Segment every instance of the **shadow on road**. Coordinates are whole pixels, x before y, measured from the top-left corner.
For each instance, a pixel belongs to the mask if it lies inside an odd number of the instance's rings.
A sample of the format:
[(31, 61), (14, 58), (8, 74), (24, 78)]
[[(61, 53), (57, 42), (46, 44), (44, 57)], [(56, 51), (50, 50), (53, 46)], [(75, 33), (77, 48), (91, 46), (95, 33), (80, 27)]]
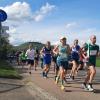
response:
[(96, 89), (95, 88), (94, 93), (98, 94), (96, 93), (100, 93), (100, 89)]
[(1, 83), (0, 82), (0, 87), (1, 85), (2, 89), (0, 89), (0, 93), (4, 93), (7, 92), (20, 88), (24, 87), (24, 85), (21, 85), (9, 83), (3, 83), (5, 82)]

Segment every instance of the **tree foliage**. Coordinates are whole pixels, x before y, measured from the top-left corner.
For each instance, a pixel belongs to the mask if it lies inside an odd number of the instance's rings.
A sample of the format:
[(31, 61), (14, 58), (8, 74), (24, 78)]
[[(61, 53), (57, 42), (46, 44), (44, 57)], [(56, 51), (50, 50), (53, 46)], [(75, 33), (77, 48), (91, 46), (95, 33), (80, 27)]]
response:
[(0, 59), (5, 59), (7, 57), (8, 51), (9, 53), (12, 47), (9, 43), (8, 37), (5, 37), (0, 34)]

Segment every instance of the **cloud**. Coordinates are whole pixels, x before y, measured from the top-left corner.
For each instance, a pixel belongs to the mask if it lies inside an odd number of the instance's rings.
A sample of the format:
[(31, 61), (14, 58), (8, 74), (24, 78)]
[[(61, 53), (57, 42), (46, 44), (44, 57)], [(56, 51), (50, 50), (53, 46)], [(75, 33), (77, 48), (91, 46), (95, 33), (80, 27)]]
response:
[(48, 4), (50, 3), (46, 3), (46, 5), (42, 6), (40, 9), (35, 12), (32, 12), (31, 8), (29, 4), (25, 2), (16, 2), (11, 5), (9, 5), (5, 7), (0, 7), (0, 9), (2, 9), (7, 12), (8, 18), (10, 20), (14, 20), (14, 21), (18, 20), (16, 21), (25, 20), (32, 20), (37, 22), (43, 20), (46, 15), (48, 15), (48, 13), (49, 13), (56, 7), (53, 5)]
[[(10, 38), (9, 39), (11, 44), (16, 45), (18, 45), (25, 42), (30, 41), (35, 41), (39, 42), (46, 43), (47, 40), (48, 42), (48, 40), (52, 42), (53, 42), (53, 44), (57, 41), (59, 41), (59, 39), (62, 35), (61, 32), (62, 34), (62, 29), (61, 31), (60, 27), (56, 27), (56, 25), (54, 28), (54, 26), (50, 28), (49, 26), (44, 27), (40, 26), (42, 27), (41, 29), (39, 26), (35, 26), (33, 25), (32, 27), (31, 22), (28, 26), (26, 25), (27, 26), (22, 26), (21, 29), (21, 31), (19, 31), (20, 29), (18, 26), (17, 28), (11, 27), (9, 31), (10, 35)], [(41, 34), (42, 33), (44, 34)]]
[[(8, 17), (7, 21), (4, 22), (3, 25), (9, 25), (9, 31), (6, 31), (9, 33), (10, 37), (9, 36), (10, 43), (14, 45), (18, 45), (24, 42), (29, 41), (33, 41), (33, 39), (36, 41), (43, 41), (44, 39), (44, 38), (42, 39), (40, 38), (45, 36), (45, 35), (43, 36), (39, 34), (41, 32), (36, 31), (36, 35), (33, 38), (33, 33), (35, 33), (33, 30), (33, 26), (32, 28), (30, 32), (29, 32), (31, 25), (32, 27), (34, 23), (34, 21), (38, 22), (42, 20), (44, 20), (44, 18), (54, 10), (55, 6), (56, 5), (52, 5), (48, 3), (46, 3), (46, 4), (42, 6), (38, 9), (36, 11), (32, 12), (32, 10), (30, 6), (27, 2), (14, 2), (13, 4), (5, 6), (6, 7), (0, 7), (0, 9), (2, 9), (7, 12)], [(36, 37), (38, 33), (39, 37), (40, 36), (39, 38)], [(29, 20), (33, 21), (32, 22), (31, 24)], [(26, 34), (29, 33), (31, 34)], [(37, 28), (36, 30), (38, 30)], [(27, 31), (28, 29), (28, 33)]]
[(12, 45), (17, 46), (25, 42), (19, 38), (15, 37), (10, 37), (9, 39), (11, 44), (14, 44)]
[(68, 29), (72, 28), (77, 26), (77, 23), (76, 22), (72, 22), (65, 25), (67, 26), (64, 26)]
[(97, 33), (96, 29), (97, 30), (96, 28), (90, 28), (86, 29), (81, 32), (86, 33), (94, 34), (96, 32)]
[(8, 19), (13, 20), (18, 20), (25, 19), (26, 17), (26, 19), (30, 17), (31, 15), (31, 9), (28, 3), (24, 2), (20, 3), (22, 2), (16, 2), (11, 5), (9, 5), (5, 7), (0, 7), (2, 9), (7, 12), (8, 16)]
[(38, 10), (33, 18), (36, 22), (41, 21), (44, 17), (45, 19), (45, 16), (49, 13), (54, 9), (55, 9), (55, 5), (51, 5), (48, 3), (46, 3), (46, 5), (41, 7), (39, 11)]
[(22, 37), (22, 33), (19, 33), (17, 28), (13, 27), (9, 27), (11, 28), (7, 31), (9, 34), (9, 39), (10, 43), (14, 45), (18, 45), (25, 42), (25, 38), (27, 37), (23, 38), (25, 37)]
[(17, 32), (16, 28), (13, 28), (9, 30), (8, 33), (13, 34), (15, 34)]

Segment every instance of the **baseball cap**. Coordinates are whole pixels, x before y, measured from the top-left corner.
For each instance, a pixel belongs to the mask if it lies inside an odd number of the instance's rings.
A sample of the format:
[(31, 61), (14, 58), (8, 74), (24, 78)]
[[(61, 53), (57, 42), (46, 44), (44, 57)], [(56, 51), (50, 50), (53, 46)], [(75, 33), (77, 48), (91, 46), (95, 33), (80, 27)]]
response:
[(62, 40), (67, 38), (63, 36), (59, 39)]

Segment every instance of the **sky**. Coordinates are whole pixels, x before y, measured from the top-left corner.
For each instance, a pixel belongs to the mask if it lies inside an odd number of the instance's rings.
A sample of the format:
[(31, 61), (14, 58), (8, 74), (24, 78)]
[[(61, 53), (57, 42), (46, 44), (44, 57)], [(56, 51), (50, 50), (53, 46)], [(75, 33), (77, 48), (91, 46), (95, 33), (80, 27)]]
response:
[(51, 44), (55, 44), (59, 43), (59, 39), (63, 36), (67, 37), (67, 41), (69, 44), (73, 44), (74, 39), (79, 39), (79, 43), (82, 45), (84, 42), (88, 41), (90, 36), (94, 34), (95, 35), (97, 36), (97, 44), (99, 44), (100, 46), (100, 38), (99, 40), (100, 34), (100, 0), (0, 0), (0, 9), (2, 9), (7, 12), (8, 17), (6, 21), (1, 23), (3, 24), (1, 25), (9, 26), (9, 30), (8, 32), (10, 36), (9, 39), (11, 44), (15, 45), (19, 45), (25, 42), (30, 42), (34, 41), (37, 42), (46, 43), (46, 41), (51, 41)]

